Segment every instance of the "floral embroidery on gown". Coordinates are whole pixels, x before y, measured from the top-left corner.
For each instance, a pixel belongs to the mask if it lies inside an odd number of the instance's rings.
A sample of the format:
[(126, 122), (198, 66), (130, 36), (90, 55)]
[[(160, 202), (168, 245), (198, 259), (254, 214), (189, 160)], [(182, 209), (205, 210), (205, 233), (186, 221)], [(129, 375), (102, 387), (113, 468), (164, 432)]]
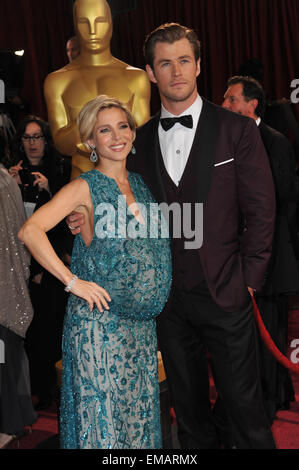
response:
[[(79, 234), (76, 238), (72, 256), (71, 271), (82, 279), (95, 282), (107, 290), (111, 298), (109, 311), (99, 312), (96, 305), (91, 313), (86, 301), (70, 294), (64, 326), (63, 343), (63, 364), (61, 406), (61, 447), (72, 449), (80, 448), (109, 449), (153, 449), (162, 447), (157, 360), (157, 347), (155, 317), (161, 312), (168, 298), (171, 282), (171, 260), (169, 238), (161, 235), (165, 221), (154, 207), (158, 207), (141, 177), (134, 173), (129, 173), (130, 186), (143, 216), (144, 224), (139, 224), (130, 211), (115, 181), (97, 170), (93, 170), (80, 176), (88, 183), (94, 207), (94, 237), (88, 248)], [(104, 214), (107, 203), (115, 209), (115, 222)]]

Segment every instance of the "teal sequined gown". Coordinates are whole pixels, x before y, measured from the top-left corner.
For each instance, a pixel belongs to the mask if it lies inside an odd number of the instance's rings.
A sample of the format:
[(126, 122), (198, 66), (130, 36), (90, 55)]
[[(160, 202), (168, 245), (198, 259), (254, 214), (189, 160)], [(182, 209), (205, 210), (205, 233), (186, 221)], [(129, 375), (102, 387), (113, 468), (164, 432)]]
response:
[(63, 364), (61, 406), (61, 448), (118, 449), (153, 449), (162, 447), (160, 416), (155, 318), (162, 310), (168, 298), (171, 281), (171, 261), (169, 239), (161, 235), (165, 222), (160, 213), (152, 209), (156, 206), (151, 194), (140, 176), (129, 172), (129, 182), (145, 223), (139, 225), (130, 211), (115, 181), (97, 170), (93, 170), (80, 176), (88, 183), (94, 207), (94, 237), (88, 248), (79, 234), (76, 238), (72, 254), (71, 271), (82, 279), (95, 282), (107, 290), (112, 300), (109, 304), (110, 309), (101, 313), (95, 306), (91, 313), (86, 301), (74, 295), (70, 295), (64, 324), (63, 343)]

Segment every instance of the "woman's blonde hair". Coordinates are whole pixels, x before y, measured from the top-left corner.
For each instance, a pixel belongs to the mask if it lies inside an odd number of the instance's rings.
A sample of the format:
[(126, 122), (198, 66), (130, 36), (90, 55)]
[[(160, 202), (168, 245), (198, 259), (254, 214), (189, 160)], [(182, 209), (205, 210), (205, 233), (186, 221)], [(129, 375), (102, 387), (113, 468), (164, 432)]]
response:
[(106, 109), (115, 107), (125, 112), (128, 122), (130, 129), (133, 131), (135, 139), (136, 127), (136, 123), (131, 112), (128, 107), (117, 99), (110, 97), (106, 95), (100, 95), (95, 98), (84, 105), (78, 116), (77, 122), (82, 143), (86, 144), (88, 140), (92, 137), (93, 130), (97, 119), (98, 113)]

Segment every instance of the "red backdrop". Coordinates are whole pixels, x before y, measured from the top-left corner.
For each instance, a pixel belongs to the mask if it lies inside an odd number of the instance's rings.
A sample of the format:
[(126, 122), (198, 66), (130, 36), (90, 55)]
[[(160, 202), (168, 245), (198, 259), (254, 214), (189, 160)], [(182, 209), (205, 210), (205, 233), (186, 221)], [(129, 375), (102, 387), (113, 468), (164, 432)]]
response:
[[(114, 33), (112, 41), (112, 50), (114, 55), (134, 66), (143, 67), (142, 46), (146, 34), (160, 24), (167, 21), (176, 21), (195, 28), (202, 42), (202, 72), (199, 79), (199, 88), (202, 95), (216, 103), (220, 103), (226, 87), (227, 78), (236, 73), (240, 64), (250, 57), (259, 57), (264, 62), (265, 76), (264, 86), (270, 98), (290, 97), (290, 85), (292, 80), (299, 77), (299, 0), (137, 0), (137, 6), (135, 10), (114, 18)], [(73, 33), (72, 10), (72, 0), (0, 0), (0, 49), (26, 49), (25, 87), (22, 93), (31, 104), (31, 110), (46, 118), (46, 111), (43, 95), (43, 81), (48, 73), (61, 67), (68, 61), (65, 52), (66, 41)], [(159, 108), (158, 96), (154, 89), (152, 101), (152, 113)], [(299, 104), (293, 107), (299, 119)]]
[(46, 118), (46, 109), (43, 94), (43, 82), (48, 73), (62, 67), (67, 61), (65, 46), (67, 40), (73, 33), (72, 6), (72, 0), (0, 0), (0, 49), (25, 50), (25, 67), (24, 88), (21, 94), (30, 104), (32, 112)]

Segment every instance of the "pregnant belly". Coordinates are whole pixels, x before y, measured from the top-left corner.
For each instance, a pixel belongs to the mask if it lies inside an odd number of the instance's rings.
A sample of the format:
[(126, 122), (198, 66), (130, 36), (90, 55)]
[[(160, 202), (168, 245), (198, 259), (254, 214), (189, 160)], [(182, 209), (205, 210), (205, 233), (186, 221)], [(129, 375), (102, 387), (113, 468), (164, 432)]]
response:
[[(162, 240), (140, 239), (136, 240), (127, 240), (103, 241), (93, 252), (93, 257), (90, 253), (83, 259), (74, 260), (72, 267), (73, 272), (83, 279), (94, 282), (106, 289), (112, 299), (109, 305), (111, 313), (124, 318), (134, 318), (142, 320), (150, 319), (160, 314), (169, 296), (171, 281), (171, 258), (168, 240)], [(74, 311), (75, 305), (77, 312), (89, 318), (96, 319), (101, 315), (96, 306), (89, 312), (87, 301), (71, 295), (69, 303), (69, 312)]]
[(125, 249), (120, 259), (114, 260), (104, 282), (104, 286), (111, 296), (110, 309), (118, 315), (143, 319), (152, 318), (160, 313), (166, 302), (169, 294), (171, 279), (170, 260), (168, 251), (164, 249), (159, 251), (155, 248), (161, 247), (161, 243), (157, 245), (147, 243), (143, 240), (139, 240), (139, 243), (126, 244)]

